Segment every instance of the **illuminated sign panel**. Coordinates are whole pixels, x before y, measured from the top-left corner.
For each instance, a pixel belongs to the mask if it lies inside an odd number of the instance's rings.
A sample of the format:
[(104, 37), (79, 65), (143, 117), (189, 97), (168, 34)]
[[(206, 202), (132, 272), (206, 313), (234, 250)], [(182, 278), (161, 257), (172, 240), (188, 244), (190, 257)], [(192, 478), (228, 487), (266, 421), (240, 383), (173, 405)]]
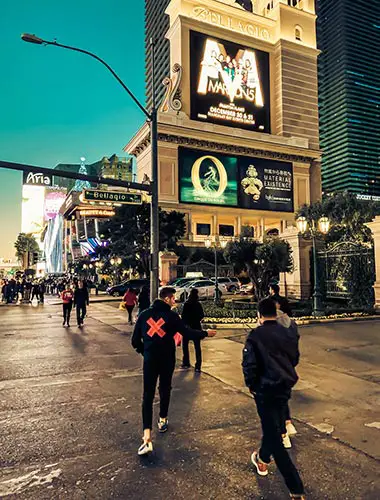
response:
[(179, 153), (180, 179), (179, 191), (180, 195), (180, 202), (185, 203), (238, 207), (246, 209), (265, 210), (283, 212), (293, 212), (293, 169), (291, 163), (274, 160), (251, 157), (237, 156), (180, 148)]
[(22, 191), (22, 214), (21, 231), (25, 233), (31, 233), (38, 236), (43, 231), (44, 225), (44, 211), (45, 189), (43, 186), (33, 185), (24, 185)]
[(44, 208), (44, 217), (45, 221), (53, 219), (57, 216), (66, 198), (66, 189), (55, 188), (47, 188), (45, 193)]
[(51, 186), (52, 184), (52, 177), (51, 175), (47, 175), (43, 173), (36, 173), (24, 171), (23, 174), (23, 184), (25, 185), (46, 186)]
[(194, 150), (184, 148), (180, 148), (179, 158), (180, 166), (180, 198), (182, 202), (188, 203), (196, 203), (212, 205), (237, 206), (237, 181), (236, 177), (237, 167), (237, 161), (236, 157), (214, 153), (210, 154)]
[(242, 46), (192, 31), (190, 37), (191, 63), (191, 119), (227, 125), (270, 134), (269, 60), (269, 53)]
[(115, 211), (111, 210), (93, 209), (81, 209), (77, 211), (77, 218), (87, 217), (104, 218), (102, 217), (108, 218), (112, 217), (115, 215)]
[(94, 190), (85, 190), (81, 195), (82, 200), (91, 201), (99, 201), (115, 203), (122, 204), (142, 204), (142, 195), (133, 193), (123, 192), (100, 191)]

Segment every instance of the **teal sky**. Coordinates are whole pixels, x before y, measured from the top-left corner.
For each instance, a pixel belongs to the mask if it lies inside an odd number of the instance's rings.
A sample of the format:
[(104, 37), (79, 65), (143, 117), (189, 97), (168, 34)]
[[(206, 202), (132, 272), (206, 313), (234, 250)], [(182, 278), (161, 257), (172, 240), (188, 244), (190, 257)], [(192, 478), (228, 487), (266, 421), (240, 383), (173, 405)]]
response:
[[(122, 148), (145, 119), (120, 85), (101, 64), (87, 56), (54, 47), (47, 47), (25, 43), (19, 38), (22, 32), (33, 33), (45, 39), (56, 39), (60, 43), (76, 46), (94, 52), (108, 62), (140, 100), (144, 101), (144, 0), (3, 0), (1, 4), (0, 27), (2, 41), (0, 51), (0, 160), (52, 167), (59, 163), (76, 163), (84, 155), (89, 163), (114, 153), (123, 156)], [(14, 257), (13, 243), (20, 229), (21, 219), (21, 173), (0, 169), (0, 257)]]

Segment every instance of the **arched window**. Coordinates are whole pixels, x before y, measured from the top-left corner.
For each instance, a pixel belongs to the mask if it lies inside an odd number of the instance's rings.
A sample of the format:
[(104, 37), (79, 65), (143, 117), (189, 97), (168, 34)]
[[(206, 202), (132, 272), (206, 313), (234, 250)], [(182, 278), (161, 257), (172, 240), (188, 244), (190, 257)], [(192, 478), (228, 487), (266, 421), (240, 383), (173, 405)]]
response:
[(302, 28), (300, 26), (296, 26), (295, 29), (295, 39), (298, 41), (302, 41)]

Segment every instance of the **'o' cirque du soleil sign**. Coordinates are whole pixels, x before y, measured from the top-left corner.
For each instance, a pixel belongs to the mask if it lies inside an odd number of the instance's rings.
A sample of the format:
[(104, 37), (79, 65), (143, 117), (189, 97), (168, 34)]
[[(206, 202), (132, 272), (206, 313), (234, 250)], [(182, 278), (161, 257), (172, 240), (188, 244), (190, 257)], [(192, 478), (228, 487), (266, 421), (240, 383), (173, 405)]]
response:
[(142, 195), (140, 194), (124, 192), (117, 192), (94, 190), (85, 190), (81, 195), (82, 201), (94, 201), (114, 203), (121, 204), (142, 204)]
[(179, 153), (180, 179), (180, 202), (185, 203), (237, 207), (249, 209), (265, 210), (283, 212), (293, 212), (293, 171), (291, 163), (254, 157), (235, 156), (223, 154), (206, 152), (184, 148), (180, 148)]

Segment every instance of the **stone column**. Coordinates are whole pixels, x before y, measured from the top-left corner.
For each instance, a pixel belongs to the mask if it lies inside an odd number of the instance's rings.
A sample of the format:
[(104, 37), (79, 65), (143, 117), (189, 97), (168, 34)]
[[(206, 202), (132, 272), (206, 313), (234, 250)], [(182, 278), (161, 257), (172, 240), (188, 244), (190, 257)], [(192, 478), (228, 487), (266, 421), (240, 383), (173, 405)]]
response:
[(159, 268), (160, 272), (159, 275), (161, 280), (163, 284), (167, 284), (171, 280), (177, 278), (177, 273), (176, 266), (178, 262), (178, 256), (173, 252), (160, 252), (159, 257)]
[(189, 241), (193, 241), (194, 238), (192, 224), (192, 215), (190, 211), (187, 215), (187, 219), (186, 223), (187, 227), (187, 237)]
[(308, 299), (311, 295), (310, 272), (310, 250), (313, 242), (304, 240), (296, 228), (288, 227), (281, 233), (280, 237), (287, 241), (290, 245), (293, 251), (292, 255), (294, 263), (294, 268), (293, 273), (281, 273), (280, 280), (281, 293), (285, 294), (286, 290), (288, 297), (298, 299)]
[(375, 267), (376, 280), (374, 286), (375, 302), (375, 306), (376, 312), (380, 312), (380, 216), (376, 216), (372, 222), (365, 224), (371, 229), (372, 233), (374, 242)]
[(219, 234), (218, 221), (218, 215), (216, 214), (212, 216), (212, 222), (211, 235), (215, 237)]
[(239, 237), (241, 233), (242, 223), (242, 218), (241, 216), (237, 216), (236, 218), (235, 216), (235, 236)]

